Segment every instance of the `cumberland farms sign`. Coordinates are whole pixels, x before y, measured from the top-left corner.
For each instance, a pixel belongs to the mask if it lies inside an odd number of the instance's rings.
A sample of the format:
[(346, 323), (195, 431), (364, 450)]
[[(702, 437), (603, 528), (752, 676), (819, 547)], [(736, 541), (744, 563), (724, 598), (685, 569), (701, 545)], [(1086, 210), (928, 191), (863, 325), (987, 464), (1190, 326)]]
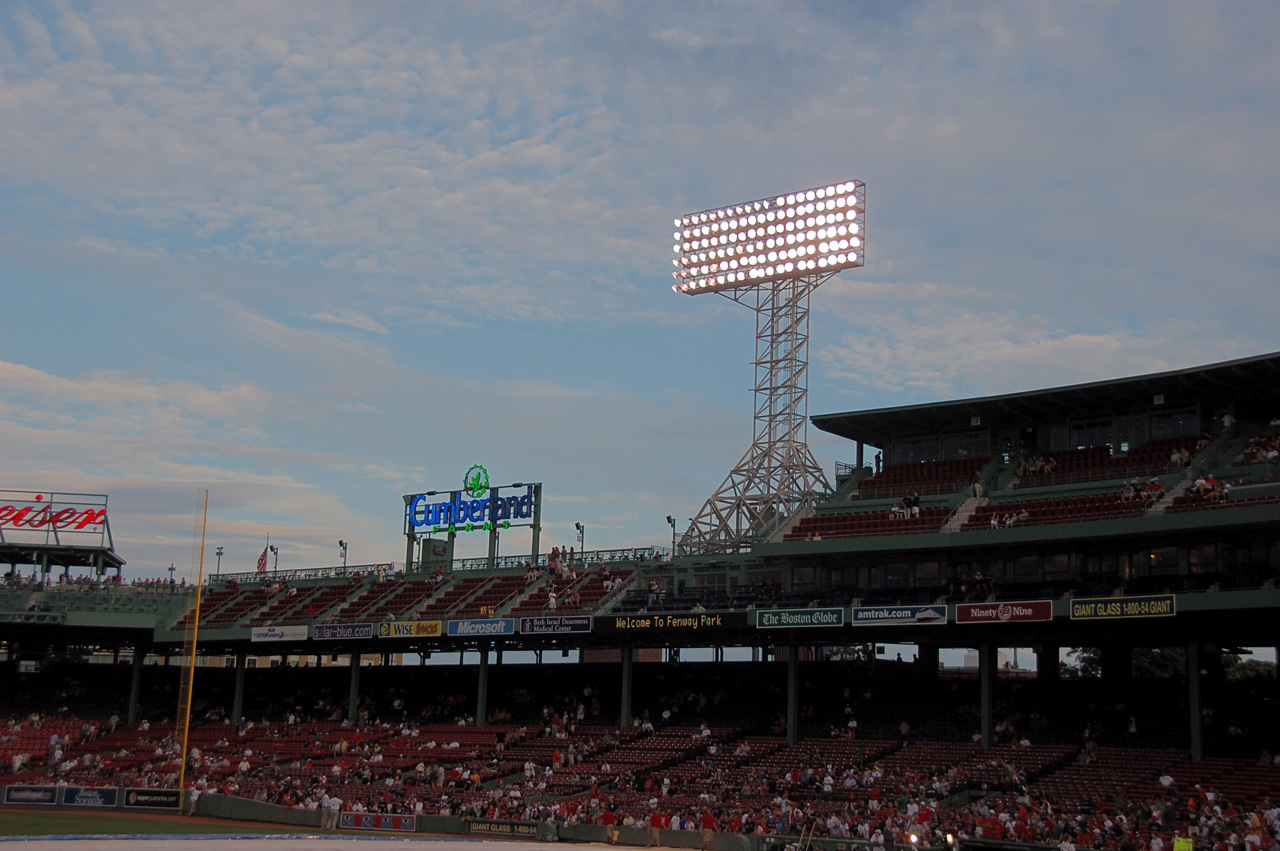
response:
[(0, 540), (9, 543), (26, 543), (42, 545), (66, 545), (100, 547), (111, 547), (107, 510), (107, 499), (106, 495), (70, 494), (0, 490)]

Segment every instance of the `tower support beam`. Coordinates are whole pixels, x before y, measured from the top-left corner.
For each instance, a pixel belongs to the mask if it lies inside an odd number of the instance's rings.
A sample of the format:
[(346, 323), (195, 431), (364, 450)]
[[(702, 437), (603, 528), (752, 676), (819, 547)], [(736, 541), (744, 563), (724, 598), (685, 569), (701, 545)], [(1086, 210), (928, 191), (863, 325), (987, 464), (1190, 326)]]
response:
[(707, 499), (677, 546), (682, 555), (749, 551), (753, 543), (769, 537), (802, 506), (831, 487), (807, 444), (807, 384), (810, 294), (834, 272), (795, 277), (758, 286), (724, 291), (720, 294), (756, 312), (756, 339), (753, 443), (713, 495)]

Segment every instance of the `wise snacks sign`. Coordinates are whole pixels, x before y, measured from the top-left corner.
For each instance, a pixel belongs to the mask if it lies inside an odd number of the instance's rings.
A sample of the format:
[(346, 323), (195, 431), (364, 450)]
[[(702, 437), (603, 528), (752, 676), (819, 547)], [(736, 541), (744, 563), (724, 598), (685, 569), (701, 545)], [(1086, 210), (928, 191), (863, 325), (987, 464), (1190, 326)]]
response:
[(0, 534), (7, 543), (53, 544), (57, 543), (96, 546), (105, 546), (108, 542), (107, 496), (103, 495), (65, 494), (0, 490)]

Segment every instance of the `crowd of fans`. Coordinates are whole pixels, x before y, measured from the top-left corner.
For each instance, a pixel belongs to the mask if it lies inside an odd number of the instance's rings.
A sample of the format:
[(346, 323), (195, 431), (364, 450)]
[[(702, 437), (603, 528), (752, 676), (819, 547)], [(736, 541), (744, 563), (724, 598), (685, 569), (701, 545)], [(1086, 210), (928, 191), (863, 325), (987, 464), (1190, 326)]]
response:
[[(1084, 712), (1095, 720), (1068, 745), (1060, 738), (1080, 720), (1064, 707), (1062, 723), (1050, 723), (1046, 713), (1014, 709), (1030, 702), (1025, 695), (998, 702), (993, 749), (985, 754), (969, 736), (976, 726), (976, 707), (963, 700), (944, 710), (945, 694), (920, 696), (937, 713), (894, 717), (893, 680), (831, 695), (821, 680), (802, 681), (802, 743), (786, 747), (784, 720), (761, 714), (742, 695), (779, 698), (779, 685), (763, 674), (679, 676), (647, 671), (636, 685), (648, 697), (627, 729), (607, 722), (613, 701), (593, 685), (558, 695), (538, 688), (535, 680), (503, 692), (485, 727), (477, 727), (472, 699), (449, 679), (424, 703), (397, 676), (383, 683), (374, 678), (354, 721), (348, 722), (341, 690), (308, 687), (305, 677), (325, 672), (286, 670), (257, 685), (274, 695), (248, 718), (232, 718), (210, 697), (199, 703), (185, 755), (168, 718), (122, 727), (119, 716), (84, 720), (62, 710), (12, 718), (0, 734), (1, 782), (173, 787), (185, 756), (187, 782), (196, 795), (232, 795), (294, 808), (502, 818), (640, 829), (655, 825), (678, 830), (861, 838), (876, 843), (944, 844), (946, 834), (1124, 851), (1171, 851), (1173, 837), (1190, 835), (1204, 851), (1270, 851), (1277, 844), (1277, 810), (1266, 796), (1230, 797), (1183, 755), (1158, 769), (1122, 777), (1119, 790), (1100, 787), (1089, 797), (1056, 792), (1052, 778), (1108, 757), (1107, 752), (1143, 744), (1134, 719), (1146, 710), (1091, 704)], [(1233, 763), (1243, 773), (1250, 762), (1280, 789), (1280, 766), (1265, 752), (1260, 759)], [(74, 683), (65, 701), (77, 702)]]
[[(737, 730), (667, 726), (638, 715), (630, 731), (585, 725), (591, 706), (585, 699), (564, 710), (544, 706), (543, 724), (495, 727), (492, 745), (460, 745), (415, 722), (348, 724), (318, 728), (316, 719), (291, 713), (281, 722), (214, 721), (195, 728), (218, 736), (209, 747), (192, 747), (185, 756), (193, 793), (242, 796), (294, 808), (401, 814), (430, 814), (629, 827), (760, 834), (812, 834), (890, 843), (944, 845), (946, 835), (1060, 845), (1065, 848), (1166, 851), (1178, 836), (1191, 836), (1198, 847), (1220, 851), (1273, 851), (1280, 835), (1280, 811), (1269, 798), (1234, 802), (1205, 784), (1177, 783), (1167, 771), (1160, 778), (1161, 794), (1099, 801), (1086, 808), (1036, 791), (1035, 774), (1019, 764), (1016, 747), (977, 764), (989, 779), (979, 784), (965, 761), (890, 760), (902, 742), (868, 742), (865, 754), (844, 766), (830, 756), (821, 740), (806, 740), (784, 762), (755, 758), (761, 740)], [(45, 754), (13, 754), (9, 767), (14, 775), (42, 762), (47, 783), (92, 782), (144, 787), (174, 787), (181, 755), (169, 723), (120, 729), (118, 716), (101, 723), (80, 720), (78, 737), (51, 733)], [(673, 766), (622, 763), (628, 745), (642, 745), (663, 731), (690, 739), (693, 756)], [(549, 743), (544, 759), (511, 763), (503, 754), (528, 744)], [(0, 743), (12, 740), (16, 731), (41, 728), (42, 718), (10, 719)], [(1009, 723), (1000, 732), (1026, 750), (1028, 764), (1035, 764), (1031, 743)], [(281, 758), (281, 746), (303, 743), (312, 755)], [(1087, 763), (1097, 751), (1085, 746), (1071, 759)], [(953, 795), (975, 789), (981, 796), (970, 803)], [(459, 715), (458, 730), (468, 730), (468, 719)], [(762, 751), (775, 754), (781, 745), (776, 741)], [(109, 746), (94, 748), (100, 736)]]

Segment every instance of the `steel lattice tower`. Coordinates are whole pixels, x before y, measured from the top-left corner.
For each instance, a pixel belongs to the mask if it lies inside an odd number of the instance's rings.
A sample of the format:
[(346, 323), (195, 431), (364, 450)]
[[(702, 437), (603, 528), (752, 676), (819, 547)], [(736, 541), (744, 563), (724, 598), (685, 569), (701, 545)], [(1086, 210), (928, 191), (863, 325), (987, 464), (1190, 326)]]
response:
[(753, 443), (713, 495), (709, 497), (680, 541), (679, 549), (686, 554), (747, 551), (755, 540), (766, 536), (816, 494), (831, 490), (826, 477), (807, 445), (807, 387), (810, 293), (834, 273), (789, 279), (772, 285), (722, 292), (725, 297), (754, 309), (756, 316), (756, 340)]
[(676, 291), (688, 294), (715, 292), (756, 311), (756, 334), (753, 441), (751, 445), (714, 494), (708, 498), (678, 543), (678, 552), (684, 555), (741, 552), (772, 534), (801, 507), (831, 487), (807, 444), (807, 386), (810, 296), (816, 288), (842, 269), (863, 265), (862, 234), (865, 188), (858, 180), (845, 183), (689, 215), (676, 220)]

